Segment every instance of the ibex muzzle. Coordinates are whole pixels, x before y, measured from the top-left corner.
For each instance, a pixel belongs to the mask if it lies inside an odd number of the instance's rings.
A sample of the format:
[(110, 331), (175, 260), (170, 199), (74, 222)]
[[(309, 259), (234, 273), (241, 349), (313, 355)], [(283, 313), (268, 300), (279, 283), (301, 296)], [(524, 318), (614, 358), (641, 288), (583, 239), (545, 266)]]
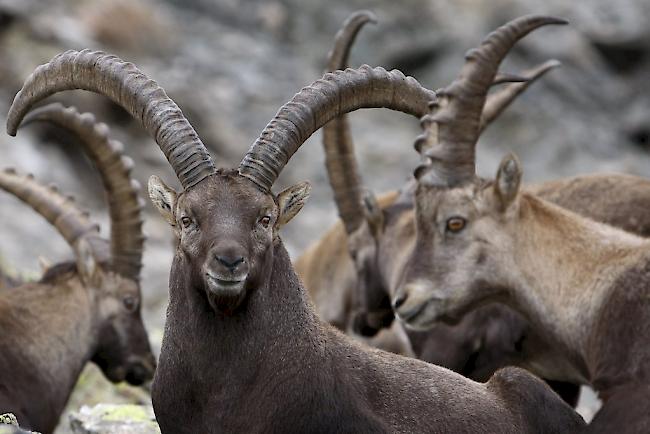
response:
[[(243, 247), (241, 242), (230, 240), (217, 242), (215, 246), (209, 250), (205, 261), (203, 265), (203, 270), (208, 297), (215, 308), (218, 304), (227, 305), (232, 304), (234, 308), (240, 303), (240, 298), (244, 294), (246, 281), (250, 268), (249, 266), (250, 260), (248, 253)], [(224, 233), (228, 233), (228, 228), (223, 228)]]

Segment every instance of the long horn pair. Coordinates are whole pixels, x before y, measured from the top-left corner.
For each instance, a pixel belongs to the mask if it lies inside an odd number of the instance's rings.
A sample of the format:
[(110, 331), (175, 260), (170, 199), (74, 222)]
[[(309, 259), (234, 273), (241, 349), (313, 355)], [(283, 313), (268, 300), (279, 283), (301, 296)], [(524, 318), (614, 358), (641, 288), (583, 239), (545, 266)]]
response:
[(142, 231), (143, 222), (141, 212), (144, 203), (139, 194), (140, 186), (136, 180), (131, 178), (133, 161), (123, 154), (124, 147), (121, 142), (109, 138), (109, 129), (106, 124), (98, 122), (91, 113), (79, 113), (75, 107), (65, 107), (58, 102), (31, 110), (25, 117), (21, 126), (39, 121), (52, 123), (69, 131), (78, 137), (83, 149), (100, 173), (109, 208), (111, 227), (111, 262), (113, 271), (138, 282), (142, 265), (143, 246), (145, 238)]
[[(32, 174), (22, 175), (18, 174), (14, 169), (10, 168), (0, 171), (0, 188), (12, 194), (31, 207), (53, 225), (70, 246), (76, 250), (77, 243), (83, 238), (89, 240), (91, 246), (96, 246), (99, 239), (99, 226), (90, 221), (88, 214), (79, 210), (72, 197), (61, 194), (56, 186), (45, 186), (36, 181)], [(98, 249), (92, 249), (96, 259), (101, 262), (107, 259)]]
[[(89, 50), (65, 52), (54, 57), (50, 62), (40, 66), (29, 76), (15, 97), (8, 114), (7, 133), (14, 135), (23, 118), (35, 103), (59, 91), (77, 89), (89, 90), (107, 96), (137, 119), (156, 141), (175, 171), (184, 188), (188, 189), (215, 172), (211, 157), (193, 129), (176, 104), (165, 94), (164, 90), (130, 63), (125, 62), (115, 56)], [(428, 102), (435, 99), (435, 93), (422, 87), (414, 78), (404, 76), (401, 72), (363, 66), (357, 70), (338, 71), (327, 74), (320, 80), (305, 88), (280, 110), (242, 160), (239, 170), (241, 175), (248, 178), (264, 191), (269, 192), (273, 183), (290, 157), (307, 138), (331, 119), (359, 108), (385, 107), (422, 117), (428, 112)]]
[[(566, 21), (552, 17), (531, 15), (516, 19), (499, 28), (487, 36), (478, 48), (470, 50), (465, 56), (466, 61), (458, 76), (451, 85), (437, 92), (439, 99), (432, 104), (431, 114), (424, 117), (422, 122), (425, 133), (416, 140), (416, 148), (430, 161), (427, 170), (416, 170), (416, 176), (421, 177), (425, 172), (429, 177), (428, 182), (447, 186), (457, 185), (475, 178), (475, 146), (482, 128), (487, 124), (481, 120), (489, 89), (495, 80), (500, 63), (517, 41), (541, 26), (552, 24), (566, 24)], [(499, 112), (488, 105), (491, 115)], [(546, 70), (553, 66), (546, 64)]]
[[(364, 210), (361, 204), (362, 200), (363, 183), (356, 160), (354, 145), (346, 115), (334, 119), (323, 127), (323, 141), (327, 171), (339, 213), (348, 234), (354, 232), (363, 222)], [(551, 60), (531, 69), (523, 71), (520, 75), (510, 77), (505, 75), (495, 77), (493, 83), (512, 80), (519, 81), (508, 84), (501, 89), (489, 95), (482, 112), (479, 134), (506, 109), (516, 97), (524, 91), (536, 80), (553, 68), (559, 66), (559, 62)], [(346, 68), (351, 47), (358, 33), (367, 22), (376, 23), (376, 17), (369, 11), (358, 11), (349, 16), (335, 37), (334, 47), (328, 56), (328, 72)]]

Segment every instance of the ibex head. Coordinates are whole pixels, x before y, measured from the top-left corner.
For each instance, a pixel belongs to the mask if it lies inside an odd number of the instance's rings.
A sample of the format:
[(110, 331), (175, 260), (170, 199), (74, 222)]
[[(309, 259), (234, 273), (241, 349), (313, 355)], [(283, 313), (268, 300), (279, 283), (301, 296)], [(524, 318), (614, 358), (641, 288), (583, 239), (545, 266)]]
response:
[(212, 308), (224, 311), (234, 311), (246, 298), (248, 291), (261, 286), (268, 275), (268, 268), (271, 263), (271, 247), (279, 229), (287, 223), (300, 211), (309, 195), (310, 187), (309, 183), (301, 183), (287, 189), (277, 195), (263, 192), (253, 182), (234, 171), (224, 171), (220, 170), (192, 188), (180, 193), (168, 187), (156, 176), (151, 177), (149, 183), (149, 194), (156, 207), (174, 229), (177, 246), (177, 255), (181, 255), (186, 267), (185, 271), (191, 276), (192, 286), (204, 292)]
[(439, 100), (432, 104), (431, 113), (421, 119), (425, 133), (416, 140), (415, 146), (425, 162), (416, 169), (416, 244), (397, 291), (393, 298), (393, 306), (398, 316), (413, 328), (426, 329), (438, 320), (454, 321), (482, 301), (475, 295), (485, 291), (499, 291), (490, 281), (499, 271), (494, 262), (501, 252), (512, 250), (509, 237), (502, 235), (509, 230), (508, 219), (518, 212), (517, 202), (521, 173), (518, 161), (513, 155), (503, 160), (495, 182), (486, 182), (475, 175), (475, 146), (485, 122), (484, 106), (489, 88), (498, 78), (497, 73), (499, 64), (515, 42), (536, 28), (548, 24), (561, 24), (565, 21), (547, 17), (529, 16), (514, 20), (491, 33), (478, 48), (470, 51), (459, 77), (448, 87), (438, 92)]
[[(10, 191), (32, 206), (57, 228), (75, 252), (78, 282), (84, 287), (90, 299), (97, 336), (94, 351), (91, 358), (111, 381), (120, 382), (125, 380), (134, 385), (139, 385), (152, 378), (156, 364), (141, 317), (141, 293), (139, 279), (144, 239), (142, 228), (140, 186), (131, 176), (133, 162), (123, 154), (123, 146), (120, 142), (109, 139), (109, 128), (89, 113), (80, 114), (74, 107), (66, 108), (57, 102), (36, 109), (26, 114), (21, 126), (36, 122), (49, 122), (66, 129), (78, 137), (81, 146), (100, 173), (108, 201), (111, 227), (110, 242), (99, 237), (95, 225), (89, 222), (86, 214), (79, 211), (70, 198), (62, 195), (54, 188), (39, 187), (32, 177), (26, 177)], [(42, 281), (56, 283), (66, 276), (64, 264), (46, 271)]]
[(437, 321), (456, 322), (466, 313), (479, 305), (484, 297), (500, 289), (489, 283), (498, 276), (504, 254), (514, 249), (513, 238), (507, 234), (515, 229), (510, 223), (518, 212), (517, 200), (521, 176), (520, 167), (517, 158), (510, 154), (503, 161), (498, 171), (496, 182), (475, 182), (449, 189), (423, 184), (417, 186), (416, 226), (418, 230), (414, 252), (406, 268), (403, 284), (393, 299), (394, 306), (399, 317), (414, 329), (427, 329)]
[(109, 380), (115, 383), (125, 381), (133, 385), (140, 385), (153, 378), (155, 362), (141, 315), (141, 293), (137, 282), (111, 270), (109, 264), (99, 262), (92, 246), (84, 240), (80, 240), (75, 249), (77, 258), (76, 263), (78, 275), (92, 301), (95, 310), (94, 321), (97, 327), (97, 340), (91, 359), (102, 371)]

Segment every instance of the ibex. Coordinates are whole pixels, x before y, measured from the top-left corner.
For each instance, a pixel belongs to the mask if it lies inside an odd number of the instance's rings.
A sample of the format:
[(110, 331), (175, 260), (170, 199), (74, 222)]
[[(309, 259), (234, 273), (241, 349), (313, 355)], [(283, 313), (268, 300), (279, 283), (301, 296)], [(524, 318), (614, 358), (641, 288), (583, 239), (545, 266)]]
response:
[[(371, 194), (362, 199), (364, 189), (354, 155), (354, 147), (347, 119), (343, 116), (326, 124), (323, 129), (323, 140), (328, 174), (343, 226), (337, 225), (297, 260), (296, 267), (315, 301), (320, 314), (329, 322), (342, 330), (350, 329), (352, 315), (356, 313), (355, 330), (365, 335), (373, 335), (385, 322), (392, 323), (392, 312), (387, 294), (373, 289), (386, 286), (374, 280), (381, 280), (385, 270), (391, 270), (398, 248), (384, 254), (387, 263), (378, 266), (377, 260), (379, 240), (384, 237), (393, 248), (404, 242), (402, 232), (409, 229), (392, 231), (394, 224), (386, 226), (386, 215), (393, 209), (394, 223), (400, 220), (400, 216), (412, 209), (411, 191), (413, 183), (409, 183), (400, 191), (391, 191), (376, 200)], [(335, 48), (328, 54), (328, 72), (346, 68), (348, 55), (355, 37), (363, 25), (369, 22), (376, 22), (374, 15), (366, 10), (351, 14), (335, 37)], [(524, 73), (519, 79), (522, 83), (509, 84), (506, 88), (491, 95), (484, 112), (483, 128), (489, 125), (515, 97), (546, 72), (559, 64), (551, 61)], [(377, 294), (372, 313), (362, 305), (363, 312), (353, 312), (353, 299), (357, 296), (366, 302), (366, 294), (371, 292)], [(428, 108), (415, 105), (411, 114), (416, 116)], [(435, 93), (422, 88), (421, 94), (429, 93), (429, 100), (435, 99)], [(367, 312), (375, 316), (371, 322), (374, 326), (368, 324)], [(376, 311), (379, 305), (384, 306), (385, 312)], [(358, 287), (366, 288), (359, 291), (354, 290)], [(424, 102), (429, 101), (418, 95)], [(356, 258), (353, 263), (351, 256)]]
[[(490, 302), (502, 302), (519, 312), (530, 322), (534, 337), (522, 341), (522, 355), (520, 363), (543, 377), (591, 385), (605, 403), (591, 425), (594, 432), (650, 432), (650, 241), (585, 217), (545, 200), (549, 190), (521, 191), (522, 168), (516, 157), (510, 154), (504, 158), (493, 181), (477, 178), (474, 166), (474, 150), (479, 130), (480, 114), (495, 67), (479, 75), (467, 67), (458, 79), (438, 94), (440, 99), (423, 119), (425, 133), (415, 141), (425, 163), (416, 169), (415, 216), (416, 240), (393, 302), (398, 316), (413, 328), (425, 329), (438, 321), (454, 322), (477, 306)], [(628, 212), (638, 206), (629, 198), (649, 183), (629, 176), (630, 192), (615, 188), (605, 176), (592, 178), (593, 190), (581, 193), (593, 206), (583, 205), (583, 210), (598, 211), (614, 189), (620, 197), (609, 199), (610, 205), (621, 204), (606, 220), (633, 227), (643, 221), (643, 216)], [(567, 198), (576, 197), (569, 184)]]
[[(319, 309), (329, 321), (346, 331), (351, 321), (355, 293), (360, 308), (354, 322), (357, 331), (370, 335), (393, 320), (390, 301), (415, 241), (415, 226), (413, 208), (414, 183), (406, 184), (400, 192), (391, 192), (374, 201), (371, 194), (362, 199), (363, 187), (354, 157), (354, 148), (346, 120), (342, 118), (331, 122), (323, 128), (327, 166), (337, 205), (344, 224), (336, 226), (298, 260), (296, 265)], [(529, 325), (520, 314), (501, 305), (492, 304), (465, 315), (459, 325), (438, 324), (426, 331), (408, 330), (410, 342), (417, 357), (449, 368), (475, 379), (484, 380), (500, 367), (519, 362), (521, 356), (520, 343), (529, 338)], [(557, 180), (528, 188), (560, 205), (608, 223), (645, 235), (650, 234), (650, 219), (646, 216), (644, 204), (650, 205), (650, 182), (623, 175), (599, 175)], [(480, 132), (484, 129), (517, 93), (554, 63), (548, 63), (522, 74), (529, 82), (511, 84), (501, 91), (489, 95), (482, 113)], [(337, 47), (330, 55), (330, 68), (345, 66), (347, 54), (354, 35), (352, 30), (373, 19), (366, 12), (352, 16), (337, 37)], [(575, 402), (578, 387), (557, 383), (553, 385), (567, 400)], [(346, 253), (346, 244), (352, 254)]]
[(101, 173), (110, 205), (112, 231), (110, 243), (99, 236), (98, 229), (74, 203), (55, 188), (42, 186), (30, 176), (21, 176), (11, 169), (0, 172), (0, 187), (30, 205), (54, 226), (75, 251), (76, 260), (55, 265), (48, 269), (38, 282), (28, 283), (0, 292), (0, 328), (3, 332), (0, 344), (0, 412), (13, 412), (23, 426), (47, 434), (53, 431), (82, 369), (89, 360), (95, 362), (112, 382), (127, 381), (135, 386), (153, 378), (155, 363), (141, 317), (139, 276), (143, 243), (140, 199), (137, 186), (129, 177), (131, 161), (122, 155), (120, 143), (108, 139), (106, 125), (96, 123), (92, 114), (79, 115), (74, 108), (66, 109), (58, 105), (50, 105), (31, 112), (25, 121), (46, 120), (56, 122), (78, 134), (85, 149)]
[[(8, 132), (12, 134), (29, 106), (61, 89), (84, 89), (101, 93), (127, 109), (156, 140), (184, 188), (178, 193), (153, 176), (148, 182), (151, 199), (174, 230), (176, 249), (170, 275), (170, 299), (160, 360), (153, 386), (153, 404), (163, 433), (230, 432), (505, 432), (574, 432), (584, 422), (542, 382), (516, 367), (501, 370), (484, 385), (435, 365), (362, 346), (319, 320), (291, 264), (278, 232), (301, 208), (309, 193), (308, 183), (297, 184), (276, 195), (270, 189), (289, 159), (312, 133), (336, 116), (364, 107), (384, 107), (404, 111), (419, 84), (398, 72), (366, 67), (329, 74), (302, 90), (280, 109), (236, 169), (216, 169), (206, 148), (178, 107), (157, 84), (132, 65), (105, 53), (87, 50), (65, 52), (35, 70), (16, 97), (8, 115)], [(542, 25), (560, 22), (554, 18), (528, 17), (518, 22), (515, 33), (518, 37)]]

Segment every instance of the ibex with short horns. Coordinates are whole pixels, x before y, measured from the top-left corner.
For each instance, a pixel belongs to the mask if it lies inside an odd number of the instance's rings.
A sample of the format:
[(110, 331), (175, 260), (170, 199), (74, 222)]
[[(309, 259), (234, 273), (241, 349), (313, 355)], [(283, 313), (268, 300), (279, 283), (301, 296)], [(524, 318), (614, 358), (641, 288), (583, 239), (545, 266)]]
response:
[[(160, 362), (153, 385), (153, 403), (163, 433), (236, 432), (449, 432), (490, 430), (494, 432), (562, 432), (578, 430), (584, 422), (543, 383), (518, 368), (503, 369), (485, 384), (476, 383), (446, 369), (415, 360), (361, 346), (319, 320), (293, 269), (278, 232), (301, 208), (309, 193), (309, 184), (301, 183), (274, 195), (270, 189), (291, 157), (310, 135), (334, 117), (364, 107), (385, 107), (406, 112), (420, 88), (418, 82), (395, 71), (366, 67), (329, 74), (302, 90), (280, 109), (236, 169), (216, 169), (203, 143), (177, 106), (160, 87), (132, 65), (108, 54), (86, 50), (65, 52), (39, 68), (28, 78), (9, 111), (8, 130), (11, 134), (29, 106), (59, 90), (80, 88), (104, 94), (130, 112), (153, 136), (176, 173), (184, 190), (177, 193), (156, 177), (150, 178), (149, 191), (153, 202), (172, 226), (176, 240), (176, 250), (170, 274), (170, 301)], [(529, 17), (517, 27), (517, 33), (526, 33), (542, 25), (560, 22), (553, 18)]]
[[(522, 341), (522, 364), (543, 377), (591, 385), (605, 403), (590, 427), (593, 432), (648, 432), (650, 428), (650, 241), (613, 227), (588, 219), (548, 201), (534, 192), (521, 191), (522, 170), (516, 157), (510, 154), (504, 158), (493, 181), (480, 180), (475, 174), (473, 150), (477, 139), (480, 114), (490, 80), (489, 74), (473, 74), (474, 68), (467, 68), (466, 73), (439, 94), (440, 100), (422, 121), (425, 132), (415, 142), (426, 161), (414, 172), (417, 179), (415, 208), (416, 242), (394, 301), (397, 314), (413, 328), (425, 329), (438, 321), (453, 322), (477, 306), (490, 302), (502, 302), (521, 313), (530, 322), (534, 337)], [(620, 197), (610, 199), (610, 206), (620, 202), (626, 208), (610, 210), (608, 220), (634, 227), (638, 222), (624, 211), (637, 206), (628, 199), (649, 182), (629, 176), (630, 193), (617, 188), (604, 176), (592, 177), (593, 190), (584, 194), (595, 203), (583, 205), (583, 209), (605, 213), (600, 207), (613, 188)], [(574, 192), (569, 184), (567, 198)]]
[(59, 105), (47, 105), (28, 114), (25, 121), (48, 120), (69, 129), (81, 138), (80, 142), (102, 175), (110, 206), (112, 227), (110, 243), (99, 236), (98, 227), (89, 220), (87, 214), (79, 210), (70, 197), (64, 196), (54, 187), (46, 187), (36, 182), (31, 175), (21, 176), (11, 169), (0, 172), (0, 187), (30, 205), (55, 227), (74, 250), (77, 261), (58, 264), (48, 269), (39, 282), (27, 283), (0, 293), (0, 328), (5, 332), (0, 346), (0, 411), (14, 412), (22, 425), (46, 434), (52, 432), (82, 369), (89, 360), (96, 363), (110, 381), (139, 385), (152, 378), (155, 365), (140, 312), (141, 295), (139, 285), (139, 275), (144, 237), (141, 232), (141, 202), (137, 185), (129, 177), (131, 161), (122, 155), (122, 144), (108, 139), (106, 125), (97, 123), (91, 114), (80, 114), (73, 108), (66, 109)]

